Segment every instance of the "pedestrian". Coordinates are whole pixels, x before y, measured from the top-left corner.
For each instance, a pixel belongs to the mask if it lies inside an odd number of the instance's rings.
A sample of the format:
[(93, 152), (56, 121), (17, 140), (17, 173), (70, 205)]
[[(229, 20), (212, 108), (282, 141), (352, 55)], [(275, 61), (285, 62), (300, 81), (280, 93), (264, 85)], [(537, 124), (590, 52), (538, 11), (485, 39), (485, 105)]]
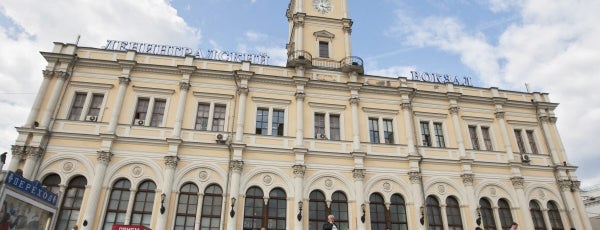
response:
[(336, 224), (334, 222), (335, 218), (334, 215), (329, 215), (328, 218), (328, 222), (323, 225), (323, 230), (338, 230), (338, 228)]
[(515, 222), (513, 222), (511, 228), (511, 230), (515, 230), (518, 229), (518, 224)]

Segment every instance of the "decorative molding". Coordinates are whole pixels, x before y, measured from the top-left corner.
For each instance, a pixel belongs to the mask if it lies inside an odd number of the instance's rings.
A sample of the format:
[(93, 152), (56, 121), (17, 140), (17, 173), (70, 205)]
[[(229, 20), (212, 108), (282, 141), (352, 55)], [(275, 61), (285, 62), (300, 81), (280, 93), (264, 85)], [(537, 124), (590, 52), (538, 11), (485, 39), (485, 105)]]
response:
[(189, 89), (191, 85), (190, 83), (186, 82), (180, 82), (180, 89), (183, 90), (187, 90), (185, 91), (189, 90)]
[(458, 114), (460, 109), (461, 108), (455, 105), (454, 105), (450, 107), (449, 110), (451, 114)]
[(138, 165), (135, 165), (130, 168), (130, 172), (133, 177), (138, 178), (142, 176), (144, 171), (144, 169), (142, 166)]
[(65, 80), (69, 78), (68, 77), (71, 75), (67, 72), (63, 71), (57, 71), (55, 72), (58, 78), (61, 79)]
[(231, 161), (230, 169), (234, 172), (237, 173), (241, 173), (243, 169), (243, 161), (236, 160), (232, 160), (234, 161)]
[(424, 112), (420, 112), (416, 111), (415, 113), (414, 111), (414, 115), (421, 118), (428, 119), (445, 119), (448, 117), (447, 114), (433, 113)]
[(133, 89), (135, 92), (152, 94), (165, 95), (172, 95), (175, 91), (176, 90), (168, 89), (153, 88), (147, 87), (133, 86)]
[(129, 84), (131, 80), (129, 78), (125, 77), (120, 77), (118, 78), (119, 80), (119, 84), (129, 85), (127, 84)]
[(388, 181), (387, 181), (383, 183), (382, 186), (383, 190), (386, 192), (391, 192), (392, 190), (392, 184)]
[(237, 89), (237, 93), (239, 94), (243, 94), (247, 95), (249, 93), (249, 89), (246, 87), (241, 87)]
[(398, 110), (388, 110), (384, 109), (374, 108), (363, 107), (362, 110), (367, 113), (381, 114), (384, 115), (390, 115), (394, 116), (398, 114)]
[(52, 78), (52, 77), (54, 73), (54, 71), (46, 70), (42, 70), (43, 76), (44, 78), (48, 78), (48, 79)]
[(571, 187), (571, 191), (574, 192), (580, 191), (581, 181), (575, 180), (570, 181), (572, 182)]
[(262, 179), (262, 180), (264, 184), (264, 185), (269, 186), (273, 184), (273, 180), (274, 181), (272, 176), (268, 174), (266, 175), (264, 175)]
[(110, 151), (97, 151), (97, 155), (98, 155), (97, 159), (99, 163), (106, 165), (108, 165), (111, 160), (111, 159), (113, 155)]
[(291, 102), (291, 100), (281, 99), (268, 98), (258, 97), (252, 97), (252, 99), (254, 102), (267, 104), (272, 105), (286, 106), (290, 104)]
[(493, 123), (494, 119), (492, 118), (477, 117), (467, 116), (461, 116), (462, 119), (468, 122), (486, 123)]
[(210, 174), (209, 172), (205, 170), (201, 170), (198, 174), (198, 177), (200, 181), (204, 182), (208, 181), (209, 177), (210, 179)]
[(349, 99), (351, 105), (358, 105), (360, 100), (357, 96), (354, 96)]
[(504, 119), (505, 117), (505, 112), (501, 111), (497, 111), (496, 113), (495, 111), (495, 115), (497, 119)]
[(405, 103), (401, 103), (401, 108), (404, 110), (410, 110), (412, 107), (412, 103), (408, 102), (403, 102)]
[(557, 185), (558, 183), (559, 188), (563, 191), (570, 191), (571, 189), (572, 184), (570, 180), (558, 180)]
[(366, 172), (366, 170), (364, 169), (354, 169), (353, 172), (353, 178), (356, 180), (364, 180)]
[(330, 190), (334, 187), (334, 183), (332, 179), (331, 178), (327, 178), (324, 180), (324, 184), (325, 188), (329, 189)]
[(322, 103), (310, 102), (308, 103), (311, 108), (320, 110), (329, 111), (336, 111), (340, 112), (345, 110), (346, 109), (346, 105), (328, 104)]
[(467, 186), (473, 186), (474, 178), (474, 174), (468, 173), (464, 173), (466, 174), (462, 174), (461, 176), (463, 183)]
[(165, 156), (165, 165), (167, 169), (175, 169), (177, 167), (179, 159), (177, 156)]
[(300, 177), (300, 178), (304, 177), (306, 170), (306, 166), (304, 165), (294, 165), (293, 167), (292, 165), (293, 171), (294, 178), (295, 177)]
[(335, 36), (336, 35), (332, 33), (325, 30), (321, 30), (321, 31), (314, 32), (313, 35), (318, 38), (326, 38), (333, 39)]
[(74, 163), (71, 161), (65, 161), (62, 166), (62, 171), (65, 173), (69, 173), (71, 172), (76, 168)]
[(513, 176), (515, 177), (511, 177), (510, 179), (512, 183), (514, 188), (517, 189), (523, 189), (524, 187), (524, 178), (519, 176)]
[(412, 172), (408, 172), (409, 178), (412, 184), (419, 184), (421, 182), (422, 176), (421, 178), (421, 173), (416, 171), (410, 171)]
[(18, 158), (20, 159), (24, 157), (22, 156), (25, 156), (25, 146), (13, 145), (11, 146), (11, 150), (13, 158), (17, 157)]
[(35, 160), (37, 160), (42, 157), (44, 150), (43, 148), (39, 147), (29, 147), (27, 150), (27, 157), (28, 159), (31, 158)]
[(89, 88), (107, 90), (113, 88), (113, 84), (95, 83), (91, 82), (87, 82), (71, 81), (70, 84), (75, 87)]
[(295, 95), (296, 99), (299, 100), (304, 100), (306, 96), (307, 95), (303, 92), (296, 92)]
[(193, 92), (193, 95), (196, 97), (209, 100), (231, 100), (233, 97), (233, 95), (223, 94), (210, 93), (198, 92)]

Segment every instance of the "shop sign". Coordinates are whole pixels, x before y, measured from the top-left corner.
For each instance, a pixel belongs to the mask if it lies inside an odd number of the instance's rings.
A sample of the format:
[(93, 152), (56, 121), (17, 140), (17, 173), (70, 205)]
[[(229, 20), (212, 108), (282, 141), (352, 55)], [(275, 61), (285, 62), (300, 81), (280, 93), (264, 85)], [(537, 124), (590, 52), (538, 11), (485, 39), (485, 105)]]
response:
[(6, 177), (5, 184), (10, 187), (22, 192), (28, 194), (53, 206), (57, 206), (56, 205), (58, 199), (58, 195), (50, 191), (43, 187), (39, 181), (31, 181), (20, 176), (9, 170)]

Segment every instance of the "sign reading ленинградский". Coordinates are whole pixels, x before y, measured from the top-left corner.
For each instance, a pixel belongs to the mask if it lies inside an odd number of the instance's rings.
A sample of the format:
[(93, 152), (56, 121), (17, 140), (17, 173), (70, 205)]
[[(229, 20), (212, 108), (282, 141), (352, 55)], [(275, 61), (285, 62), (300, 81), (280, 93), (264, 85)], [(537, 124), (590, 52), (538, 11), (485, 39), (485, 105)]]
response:
[(113, 50), (122, 51), (133, 50), (139, 53), (159, 55), (176, 56), (183, 57), (192, 55), (197, 58), (236, 62), (248, 61), (254, 64), (268, 65), (269, 56), (265, 53), (254, 54), (238, 52), (223, 51), (214, 49), (204, 51), (201, 49), (194, 49), (187, 47), (168, 45), (123, 41), (111, 40), (107, 40), (107, 44), (100, 48), (107, 50)]

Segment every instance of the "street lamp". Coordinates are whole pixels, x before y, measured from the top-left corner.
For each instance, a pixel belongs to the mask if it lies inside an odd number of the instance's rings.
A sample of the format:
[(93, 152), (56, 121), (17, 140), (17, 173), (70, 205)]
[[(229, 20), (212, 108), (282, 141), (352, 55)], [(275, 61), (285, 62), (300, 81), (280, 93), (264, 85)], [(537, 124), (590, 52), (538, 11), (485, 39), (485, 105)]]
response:
[(365, 208), (365, 204), (363, 204), (365, 203), (361, 204), (362, 213), (361, 220), (362, 223), (365, 223), (365, 214), (366, 216)]
[(298, 204), (299, 210), (297, 216), (298, 221), (301, 221), (302, 217), (302, 213), (303, 201), (299, 201)]
[(231, 206), (230, 217), (234, 218), (233, 217), (235, 216), (234, 205), (235, 207), (236, 198), (232, 197), (231, 200)]
[(164, 214), (165, 210), (164, 203), (165, 197), (166, 199), (166, 195), (167, 194), (163, 193), (161, 195), (161, 204), (160, 213), (163, 214)]

